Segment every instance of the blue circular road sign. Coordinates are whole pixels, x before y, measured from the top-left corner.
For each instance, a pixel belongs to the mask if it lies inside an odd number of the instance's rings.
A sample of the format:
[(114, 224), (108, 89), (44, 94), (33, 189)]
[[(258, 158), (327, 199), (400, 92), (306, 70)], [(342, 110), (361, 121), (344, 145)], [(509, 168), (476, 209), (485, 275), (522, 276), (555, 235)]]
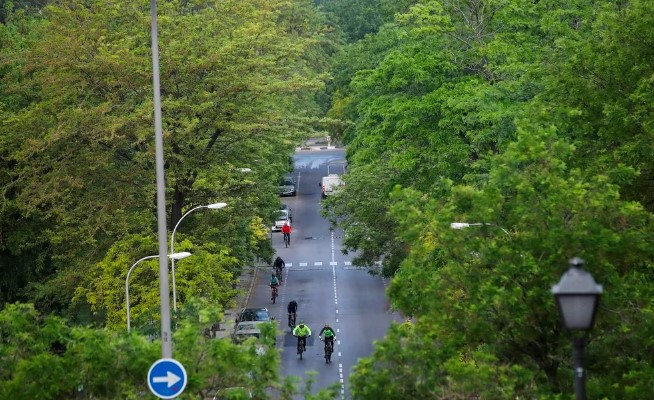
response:
[(160, 359), (152, 364), (148, 373), (148, 385), (153, 394), (162, 399), (171, 399), (176, 397), (184, 391), (187, 383), (187, 374), (182, 364), (173, 359)]

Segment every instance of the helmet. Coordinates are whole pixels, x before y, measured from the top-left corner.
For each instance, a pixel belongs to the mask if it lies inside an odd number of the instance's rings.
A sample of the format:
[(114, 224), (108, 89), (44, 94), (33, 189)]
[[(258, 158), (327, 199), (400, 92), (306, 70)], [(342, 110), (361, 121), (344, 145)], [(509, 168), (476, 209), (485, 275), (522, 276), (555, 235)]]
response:
[(302, 320), (300, 320), (299, 324), (300, 326), (304, 326), (304, 321)]
[(324, 327), (328, 327), (329, 325), (328, 321), (327, 323), (326, 321), (324, 324)]

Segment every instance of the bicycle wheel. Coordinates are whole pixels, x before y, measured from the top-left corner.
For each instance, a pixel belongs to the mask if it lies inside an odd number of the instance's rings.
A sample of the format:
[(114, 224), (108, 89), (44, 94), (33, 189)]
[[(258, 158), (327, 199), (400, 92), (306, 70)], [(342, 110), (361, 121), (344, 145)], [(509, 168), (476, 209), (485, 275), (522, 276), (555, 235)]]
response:
[(333, 350), (330, 343), (326, 343), (325, 346), (325, 359), (327, 364), (331, 362), (331, 355), (333, 351)]

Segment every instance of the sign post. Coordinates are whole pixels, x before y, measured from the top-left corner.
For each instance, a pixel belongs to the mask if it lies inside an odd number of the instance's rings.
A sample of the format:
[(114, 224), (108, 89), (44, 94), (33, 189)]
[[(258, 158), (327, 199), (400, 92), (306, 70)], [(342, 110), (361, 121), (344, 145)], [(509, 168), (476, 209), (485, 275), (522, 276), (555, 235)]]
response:
[(173, 359), (164, 359), (158, 360), (152, 364), (148, 373), (148, 385), (152, 393), (156, 396), (162, 399), (171, 399), (176, 397), (181, 394), (184, 390), (188, 381), (185, 369), (181, 363)]

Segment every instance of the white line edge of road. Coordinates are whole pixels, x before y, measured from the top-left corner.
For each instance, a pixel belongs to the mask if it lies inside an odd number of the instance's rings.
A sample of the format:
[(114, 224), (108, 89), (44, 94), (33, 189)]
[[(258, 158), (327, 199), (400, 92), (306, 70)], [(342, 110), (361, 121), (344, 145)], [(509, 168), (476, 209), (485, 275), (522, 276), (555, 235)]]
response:
[[(338, 313), (339, 315), (338, 306), (337, 279), (336, 274), (336, 264), (334, 261), (333, 249), (334, 237), (333, 230), (331, 237), (332, 242), (332, 264), (331, 262), (333, 279), (334, 298), (336, 319), (336, 323), (338, 323)], [(341, 387), (341, 399), (344, 400), (345, 398), (345, 388), (341, 353), (339, 350), (338, 354), (339, 360), (339, 375)], [(340, 349), (341, 343), (340, 338), (337, 342)], [(340, 328), (337, 326), (336, 330), (340, 335)]]

